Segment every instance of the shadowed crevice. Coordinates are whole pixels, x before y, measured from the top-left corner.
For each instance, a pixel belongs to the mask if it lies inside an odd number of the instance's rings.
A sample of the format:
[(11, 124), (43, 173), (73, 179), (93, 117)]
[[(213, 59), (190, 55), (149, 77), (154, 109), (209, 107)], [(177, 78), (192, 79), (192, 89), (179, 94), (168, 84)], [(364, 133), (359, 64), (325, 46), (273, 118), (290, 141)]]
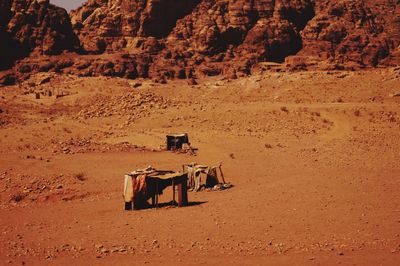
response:
[(158, 38), (162, 38), (167, 37), (176, 25), (176, 22), (187, 15), (191, 14), (194, 9), (201, 1), (199, 0), (182, 1), (180, 0), (166, 0), (162, 1), (153, 1), (150, 6), (148, 13), (144, 13), (142, 17), (143, 22), (140, 35), (145, 36), (150, 36)]

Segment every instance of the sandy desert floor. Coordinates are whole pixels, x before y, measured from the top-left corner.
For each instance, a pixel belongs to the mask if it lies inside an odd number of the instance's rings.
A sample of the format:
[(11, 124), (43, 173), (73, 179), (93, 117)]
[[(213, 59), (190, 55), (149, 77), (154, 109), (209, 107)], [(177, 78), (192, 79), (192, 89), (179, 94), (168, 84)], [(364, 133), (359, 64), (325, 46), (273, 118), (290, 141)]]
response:
[[(25, 265), (143, 265), (218, 265), (400, 265), (400, 98), (394, 95), (400, 92), (400, 67), (355, 72), (333, 71), (282, 73), (267, 73), (231, 81), (215, 78), (200, 81), (195, 87), (177, 80), (164, 85), (143, 81), (105, 78), (79, 78), (72, 76), (53, 76), (48, 83), (45, 75), (38, 75), (22, 85), (2, 88), (0, 95), (0, 264)], [(189, 193), (190, 206), (182, 208), (165, 207), (138, 211), (124, 211), (122, 198), (123, 174), (150, 165), (160, 169), (181, 170), (182, 164), (191, 162), (206, 164), (222, 163), (225, 177), (235, 187), (222, 191)], [(196, 156), (161, 151), (166, 133), (187, 132), (193, 146), (199, 149)], [(63, 97), (42, 97), (35, 100), (35, 93), (40, 91), (68, 95)], [(168, 192), (159, 199), (165, 203), (172, 199)]]

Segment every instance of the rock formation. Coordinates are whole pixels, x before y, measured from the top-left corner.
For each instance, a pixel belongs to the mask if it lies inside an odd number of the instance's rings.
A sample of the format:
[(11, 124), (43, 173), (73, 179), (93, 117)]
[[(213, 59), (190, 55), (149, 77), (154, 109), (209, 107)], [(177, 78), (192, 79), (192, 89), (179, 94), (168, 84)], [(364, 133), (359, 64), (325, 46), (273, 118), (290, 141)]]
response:
[(7, 31), (7, 25), (12, 15), (11, 10), (11, 0), (4, 0), (0, 2), (0, 60), (0, 70), (8, 68), (11, 66), (16, 57), (15, 53), (20, 49), (14, 49), (16, 44), (11, 36)]
[(225, 74), (232, 77), (250, 73), (253, 65), (261, 61), (284, 62), (291, 66), (301, 65), (305, 67), (313, 62), (324, 63), (334, 66), (349, 67), (375, 66), (391, 57), (396, 51), (400, 42), (399, 33), (399, 2), (394, 0), (368, 1), (358, 1), (298, 0), (294, 1), (284, 0), (238, 0), (234, 1), (220, 0), (184, 1), (166, 0), (146, 1), (105, 0), (90, 0), (71, 14), (74, 29), (80, 38), (84, 48), (90, 53), (127, 53), (134, 57), (144, 53), (152, 55), (149, 64), (149, 76), (160, 78), (186, 78)]
[[(289, 1), (285, 0), (277, 1), (270, 0), (254, 1), (242, 0), (238, 1), (218, 0), (220, 1), (202, 1), (192, 13), (177, 23), (176, 27), (166, 40), (166, 48), (156, 61), (152, 68), (154, 72), (164, 72), (168, 76), (183, 76), (182, 68), (189, 69), (189, 73), (194, 71), (199, 75), (216, 75), (225, 72), (240, 72), (249, 75), (251, 66), (260, 61), (273, 61), (282, 62), (287, 56), (295, 54), (302, 48), (300, 33), (309, 20), (313, 18), (314, 12), (313, 1), (307, 0)], [(181, 70), (171, 71), (172, 66), (179, 66)]]
[[(72, 11), (69, 18), (65, 10), (49, 4), (48, 0), (1, 0), (0, 5), (0, 53), (1, 59), (0, 68), (9, 68), (15, 59), (22, 58), (29, 54), (34, 55), (20, 61), (14, 71), (25, 75), (37, 71), (54, 71), (87, 76), (101, 75), (131, 78), (152, 78), (160, 82), (175, 78), (187, 78), (195, 84), (194, 78), (223, 74), (230, 78), (253, 73), (259, 62), (282, 62), (288, 69), (327, 68), (347, 68), (374, 67), (380, 65), (398, 65), (400, 61), (400, 1), (396, 0), (236, 0), (97, 0), (89, 0), (76, 10)], [(69, 50), (68, 58), (53, 56)], [(40, 60), (36, 55), (44, 55)]]
[(317, 57), (322, 60), (328, 60), (340, 64), (367, 66), (375, 66), (397, 49), (400, 43), (400, 2), (396, 0), (387, 0), (377, 1), (373, 0), (357, 1), (340, 1), (318, 0), (316, 7), (316, 15), (305, 28), (301, 35), (303, 40), (303, 48), (299, 55)]
[(59, 54), (65, 50), (72, 51), (77, 51), (79, 47), (79, 41), (73, 32), (68, 13), (63, 9), (50, 4), (48, 0), (2, 0), (0, 4), (0, 33), (2, 42), (1, 47), (2, 58), (5, 58), (1, 64), (3, 68), (11, 64), (13, 60), (23, 57), (30, 54), (40, 55), (44, 54), (49, 55)]
[(90, 0), (77, 10), (71, 12), (72, 21), (74, 25), (74, 29), (79, 36), (85, 50), (92, 53), (108, 52), (125, 49), (131, 50), (137, 48), (145, 42), (146, 37), (152, 37), (159, 39), (166, 37), (174, 27), (177, 20), (192, 12), (193, 9), (201, 0), (152, 0), (148, 1), (140, 0), (133, 1), (129, 0)]

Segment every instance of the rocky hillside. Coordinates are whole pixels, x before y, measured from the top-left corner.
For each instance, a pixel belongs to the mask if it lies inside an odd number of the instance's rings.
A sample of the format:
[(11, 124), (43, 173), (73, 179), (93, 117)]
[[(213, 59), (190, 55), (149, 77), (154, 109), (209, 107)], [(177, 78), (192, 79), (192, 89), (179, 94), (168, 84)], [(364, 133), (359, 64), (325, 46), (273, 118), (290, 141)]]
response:
[[(18, 72), (22, 69), (34, 71), (53, 70), (86, 76), (97, 75), (117, 76), (130, 78), (149, 77), (161, 81), (174, 78), (198, 78), (215, 75), (225, 75), (231, 78), (252, 73), (259, 62), (278, 62), (291, 69), (324, 68), (349, 68), (372, 67), (380, 65), (398, 65), (400, 61), (400, 0), (394, 0), (238, 0), (234, 1), (224, 0), (134, 0), (89, 0), (81, 7), (71, 12), (70, 16), (62, 9), (49, 4), (47, 0), (2, 0), (0, 4), (1, 66), (6, 69), (16, 59), (30, 55), (44, 55), (44, 60), (30, 57), (19, 62), (13, 71), (20, 78)], [(73, 52), (61, 66), (57, 66), (60, 60), (58, 56), (47, 56), (61, 53), (64, 51)], [(39, 61), (49, 67), (39, 67)]]
[(3, 59), (0, 63), (0, 67), (5, 68), (14, 60), (29, 55), (51, 55), (60, 54), (63, 50), (74, 51), (78, 51), (79, 47), (79, 41), (73, 32), (69, 16), (65, 10), (50, 4), (48, 0), (41, 0), (37, 1), (27, 0), (1, 0), (0, 5), (0, 33), (2, 42), (0, 52)]
[[(395, 53), (399, 53), (400, 35), (400, 1), (394, 0), (335, 1), (317, 0), (315, 7), (316, 15), (305, 28), (302, 33), (303, 47), (300, 53), (301, 55), (318, 57), (322, 60), (332, 61), (341, 64), (352, 64), (364, 66), (376, 66), (385, 59), (391, 60)], [(398, 57), (392, 62), (399, 64)]]
[(139, 42), (149, 37), (160, 39), (167, 37), (175, 26), (177, 21), (192, 12), (200, 0), (170, 0), (152, 1), (138, 0), (134, 1), (126, 0), (90, 0), (77, 10), (71, 12), (71, 17), (75, 30), (80, 38), (83, 46), (86, 51), (90, 53), (115, 52), (124, 49), (133, 49), (137, 46)]

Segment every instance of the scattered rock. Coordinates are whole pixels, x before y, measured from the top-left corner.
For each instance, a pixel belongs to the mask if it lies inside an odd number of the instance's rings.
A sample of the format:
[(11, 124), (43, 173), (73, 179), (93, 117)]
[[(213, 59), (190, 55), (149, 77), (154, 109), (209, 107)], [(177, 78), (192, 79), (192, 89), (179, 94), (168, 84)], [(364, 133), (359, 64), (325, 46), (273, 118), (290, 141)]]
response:
[(98, 96), (93, 98), (86, 106), (82, 107), (82, 109), (77, 115), (77, 119), (85, 119), (99, 117), (122, 116), (130, 116), (128, 123), (132, 122), (136, 119), (148, 116), (152, 111), (167, 108), (171, 103), (171, 101), (159, 96), (152, 92), (146, 92), (136, 91), (134, 92), (130, 92), (120, 95), (109, 97)]
[(106, 248), (101, 248), (100, 251), (100, 253), (104, 254), (108, 254), (110, 251)]
[(95, 244), (95, 248), (99, 250), (104, 247), (102, 244)]
[(132, 87), (134, 88), (138, 88), (142, 86), (142, 83), (137, 82), (133, 84)]

